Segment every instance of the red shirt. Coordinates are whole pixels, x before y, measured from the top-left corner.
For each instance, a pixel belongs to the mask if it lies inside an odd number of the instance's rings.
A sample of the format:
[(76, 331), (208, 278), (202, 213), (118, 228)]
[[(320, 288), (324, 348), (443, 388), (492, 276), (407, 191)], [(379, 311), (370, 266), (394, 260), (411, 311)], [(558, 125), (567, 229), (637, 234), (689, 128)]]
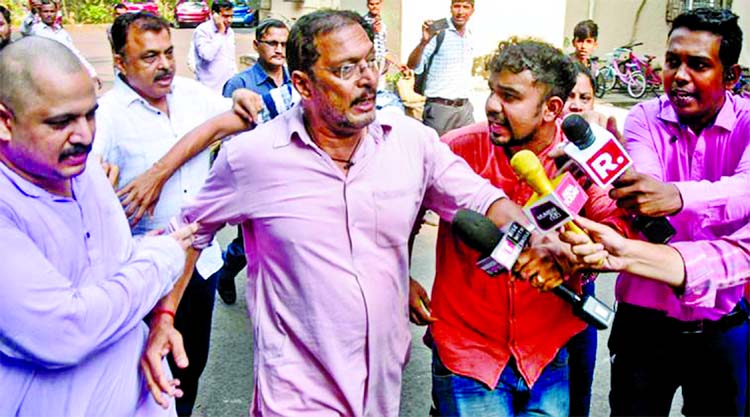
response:
[[(431, 332), (440, 357), (445, 366), (454, 373), (473, 378), (494, 389), (512, 354), (519, 370), (528, 385), (532, 386), (546, 367), (570, 338), (585, 328), (586, 324), (574, 315), (571, 306), (550, 292), (541, 292), (525, 281), (511, 280), (508, 273), (493, 278), (474, 265), (479, 254), (463, 244), (451, 233), (449, 225), (441, 222), (438, 234), (436, 276), (432, 293), (432, 314), (439, 320), (431, 325)], [(458, 155), (464, 158), (477, 173), (505, 191), (510, 199), (522, 206), (532, 195), (534, 191), (516, 176), (503, 149), (490, 143), (486, 121), (448, 132), (442, 139)], [(584, 208), (585, 215), (593, 220), (610, 224), (620, 230), (625, 228), (624, 216), (605, 192), (593, 185), (588, 191), (589, 199)], [(545, 155), (562, 140), (562, 133), (558, 126), (552, 144), (538, 155), (551, 179), (556, 172), (555, 161)], [(571, 282), (577, 287), (578, 282)]]

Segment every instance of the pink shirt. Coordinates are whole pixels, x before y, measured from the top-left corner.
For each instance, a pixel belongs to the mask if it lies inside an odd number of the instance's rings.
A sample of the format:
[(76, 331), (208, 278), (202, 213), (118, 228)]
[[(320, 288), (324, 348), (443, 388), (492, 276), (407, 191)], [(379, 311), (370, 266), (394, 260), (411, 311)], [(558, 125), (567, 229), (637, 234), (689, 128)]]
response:
[(214, 164), (209, 179), (192, 204), (184, 208), (179, 221), (199, 221), (198, 246), (208, 243), (212, 235), (226, 223), (242, 224), (248, 263), (247, 305), (254, 325), (255, 396), (251, 410), (252, 415), (277, 416), (319, 415), (398, 416), (402, 372), (407, 359), (410, 340), (408, 317), (408, 270), (407, 241), (421, 203), (449, 219), (463, 206), (482, 212), (505, 194), (472, 172), (466, 163), (439, 141), (434, 131), (407, 117), (382, 113), (369, 128), (354, 156), (348, 176), (307, 135), (302, 118), (302, 109), (299, 105), (270, 122), (228, 141)]
[(727, 94), (725, 103), (712, 125), (705, 128), (698, 136), (685, 126), (681, 126), (670, 102), (665, 96), (638, 105), (633, 108), (625, 124), (625, 135), (628, 149), (638, 171), (674, 184), (679, 188), (684, 205), (682, 210), (669, 219), (677, 231), (671, 243), (681, 254), (686, 264), (686, 292), (679, 297), (667, 284), (628, 275), (621, 276), (616, 287), (617, 300), (641, 306), (666, 311), (668, 315), (682, 320), (717, 319), (733, 309), (742, 295), (742, 285), (747, 282), (750, 275), (750, 228), (746, 226), (750, 217), (750, 109), (750, 101)]

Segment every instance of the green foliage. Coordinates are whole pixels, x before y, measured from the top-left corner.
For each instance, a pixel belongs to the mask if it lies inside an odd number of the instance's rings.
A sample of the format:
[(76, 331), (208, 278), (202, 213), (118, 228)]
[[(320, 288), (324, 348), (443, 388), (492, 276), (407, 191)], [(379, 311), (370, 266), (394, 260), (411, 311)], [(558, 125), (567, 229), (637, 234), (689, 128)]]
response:
[(28, 3), (18, 0), (0, 0), (4, 6), (10, 10), (11, 15), (11, 19), (14, 27), (18, 27), (25, 16), (27, 12), (24, 5)]
[(177, 0), (157, 0), (158, 7), (159, 13), (164, 19), (171, 22), (174, 18), (174, 13)]
[(112, 21), (112, 12), (114, 3), (109, 5), (107, 1), (100, 0), (98, 1), (86, 1), (70, 2), (69, 9), (67, 16), (68, 20), (77, 23), (108, 23)]

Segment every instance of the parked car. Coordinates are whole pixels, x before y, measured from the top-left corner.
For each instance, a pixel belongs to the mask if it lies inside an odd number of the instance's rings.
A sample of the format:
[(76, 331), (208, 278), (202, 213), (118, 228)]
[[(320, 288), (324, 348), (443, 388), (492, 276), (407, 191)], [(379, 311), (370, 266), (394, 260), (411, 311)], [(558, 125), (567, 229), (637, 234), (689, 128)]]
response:
[(147, 11), (157, 15), (159, 15), (158, 5), (155, 0), (130, 0), (126, 1), (123, 1), (123, 3), (127, 8), (127, 13), (136, 13), (142, 11)]
[(175, 7), (175, 22), (178, 27), (195, 26), (207, 20), (210, 16), (210, 9), (205, 0), (179, 0)]
[(250, 0), (232, 0), (233, 7), (233, 13), (232, 26), (240, 26), (251, 27), (257, 24), (258, 11), (254, 8), (250, 6)]

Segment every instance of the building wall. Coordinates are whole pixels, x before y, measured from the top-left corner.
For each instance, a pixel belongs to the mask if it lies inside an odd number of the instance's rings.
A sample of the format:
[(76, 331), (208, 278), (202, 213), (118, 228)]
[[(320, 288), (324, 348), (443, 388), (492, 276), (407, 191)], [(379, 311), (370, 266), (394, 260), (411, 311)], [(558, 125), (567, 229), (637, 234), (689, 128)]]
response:
[[(648, 54), (655, 55), (660, 66), (663, 61), (669, 27), (666, 21), (667, 0), (567, 0), (565, 19), (565, 37), (566, 51), (572, 51), (571, 41), (574, 26), (580, 21), (592, 17), (599, 26), (599, 48), (595, 55), (602, 56), (615, 48), (634, 41), (643, 42), (642, 46), (636, 47), (635, 51), (640, 54)], [(734, 0), (732, 10), (740, 16), (740, 24), (746, 39), (750, 39), (750, 0)], [(750, 65), (750, 45), (744, 41), (740, 64), (746, 66)], [(644, 6), (636, 23), (636, 17), (637, 11), (643, 2)]]
[(261, 19), (269, 17), (280, 18), (289, 22), (292, 22), (302, 15), (321, 8), (333, 8), (335, 9), (340, 7), (341, 0), (299, 0), (295, 1), (285, 0), (260, 0), (259, 10)]
[[(468, 24), (475, 36), (478, 54), (487, 54), (494, 50), (499, 42), (513, 35), (532, 36), (549, 42), (559, 47), (562, 46), (564, 32), (565, 0), (475, 0), (475, 12)], [(437, 19), (450, 16), (450, 0), (402, 0), (401, 5), (401, 44), (400, 57), (405, 61), (409, 54), (417, 44), (421, 36), (421, 23), (427, 19)], [(384, 0), (390, 2), (396, 0)]]

